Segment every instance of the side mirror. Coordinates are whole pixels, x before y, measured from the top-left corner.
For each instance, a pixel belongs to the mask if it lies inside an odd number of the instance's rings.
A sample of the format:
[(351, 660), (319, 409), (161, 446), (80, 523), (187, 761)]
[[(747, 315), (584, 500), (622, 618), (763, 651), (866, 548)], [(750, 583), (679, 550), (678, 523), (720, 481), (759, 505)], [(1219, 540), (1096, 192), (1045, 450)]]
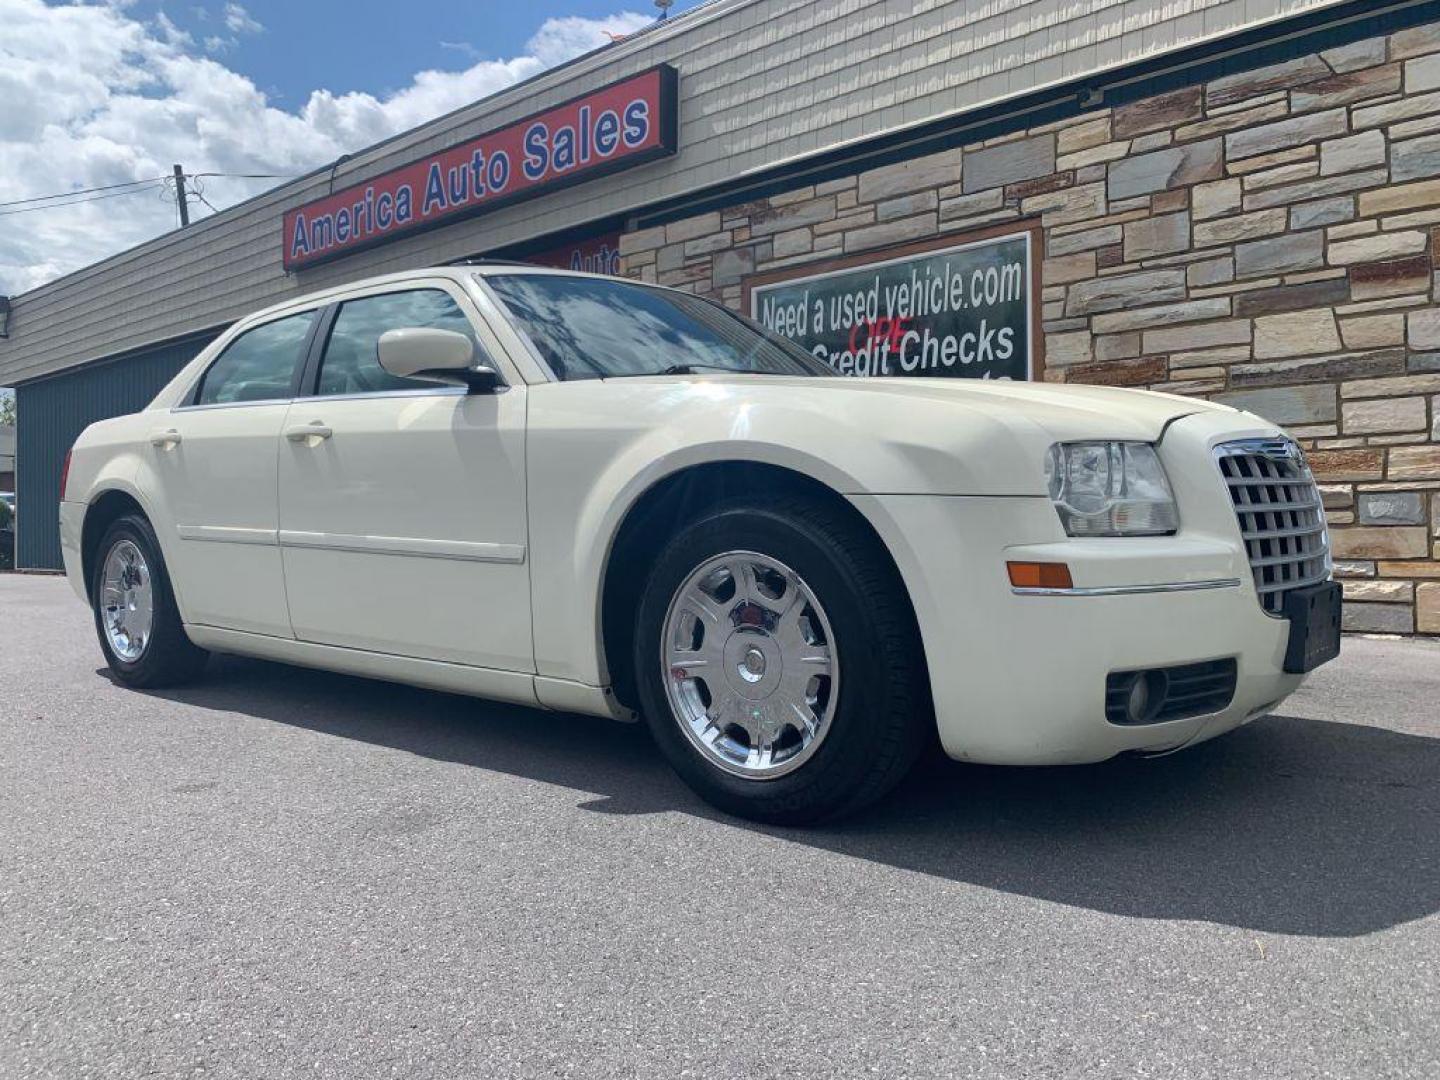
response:
[(385, 331), (378, 340), (378, 359), (382, 368), (396, 377), (465, 386), (473, 393), (488, 393), (495, 389), (499, 380), (496, 372), (490, 367), (476, 364), (475, 346), (470, 338), (458, 332), (433, 328), (403, 328)]

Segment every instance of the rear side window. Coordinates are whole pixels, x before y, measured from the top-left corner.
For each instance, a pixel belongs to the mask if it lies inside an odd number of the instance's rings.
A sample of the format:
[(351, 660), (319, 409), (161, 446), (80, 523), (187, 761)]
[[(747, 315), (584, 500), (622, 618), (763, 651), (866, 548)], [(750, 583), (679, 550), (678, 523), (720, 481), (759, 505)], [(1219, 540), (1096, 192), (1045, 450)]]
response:
[(301, 360), (316, 313), (311, 311), (273, 321), (244, 332), (228, 345), (203, 376), (195, 402), (200, 405), (290, 399), (296, 369)]
[(435, 383), (396, 377), (382, 368), (378, 358), (379, 337), (388, 330), (414, 328), (441, 329), (460, 333), (470, 338), (476, 349), (477, 360), (483, 353), (469, 321), (451, 296), (442, 290), (426, 289), (382, 294), (341, 303), (323, 355), (317, 392), (321, 396), (399, 391), (436, 388)]

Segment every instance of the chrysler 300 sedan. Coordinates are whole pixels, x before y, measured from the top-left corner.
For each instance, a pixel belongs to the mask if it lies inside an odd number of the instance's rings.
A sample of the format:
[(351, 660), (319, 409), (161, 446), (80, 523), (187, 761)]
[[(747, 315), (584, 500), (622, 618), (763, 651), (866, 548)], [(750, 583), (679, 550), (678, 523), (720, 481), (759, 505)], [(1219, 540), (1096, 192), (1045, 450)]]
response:
[(1022, 765), (1094, 762), (1127, 752), (1168, 752), (1218, 735), (1269, 711), (1339, 647), (1339, 603), (1317, 489), (1296, 444), (1262, 418), (1202, 400), (1121, 389), (976, 380), (842, 378), (803, 350), (708, 300), (635, 282), (511, 264), (412, 271), (298, 298), (241, 320), (195, 358), (142, 413), (93, 424), (71, 451), (60, 510), (65, 561), (74, 590), (92, 606), (101, 649), (119, 682), (146, 689), (195, 677), (211, 651), (241, 654), (553, 709), (646, 722), (669, 763), (705, 798), (736, 815), (800, 823), (854, 811), (895, 785), (930, 740), (961, 761)]

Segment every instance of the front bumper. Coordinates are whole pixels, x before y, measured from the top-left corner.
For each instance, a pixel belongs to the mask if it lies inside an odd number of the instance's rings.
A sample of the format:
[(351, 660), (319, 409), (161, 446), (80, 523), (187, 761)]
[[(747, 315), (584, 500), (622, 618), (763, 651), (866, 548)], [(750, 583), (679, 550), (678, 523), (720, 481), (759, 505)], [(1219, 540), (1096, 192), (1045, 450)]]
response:
[[(1204, 414), (1175, 422), (1160, 448), (1181, 512), (1181, 530), (1172, 537), (1066, 539), (1048, 498), (853, 496), (892, 550), (914, 603), (924, 643), (941, 742), (950, 757), (985, 763), (1038, 765), (1095, 762), (1126, 751), (1162, 752), (1213, 737), (1277, 706), (1303, 679), (1282, 671), (1290, 623), (1266, 615), (1259, 604), (1234, 515), (1209, 450), (1215, 441), (1274, 432), (1266, 426), (1238, 431), (1235, 414)], [(1238, 673), (1231, 705), (1218, 713), (1140, 726), (1113, 724), (1105, 716), (1105, 683), (1110, 672), (1173, 666), (1234, 657)], [(1074, 594), (1019, 594), (1011, 588), (1005, 565), (1007, 561), (1065, 561), (1077, 586)]]

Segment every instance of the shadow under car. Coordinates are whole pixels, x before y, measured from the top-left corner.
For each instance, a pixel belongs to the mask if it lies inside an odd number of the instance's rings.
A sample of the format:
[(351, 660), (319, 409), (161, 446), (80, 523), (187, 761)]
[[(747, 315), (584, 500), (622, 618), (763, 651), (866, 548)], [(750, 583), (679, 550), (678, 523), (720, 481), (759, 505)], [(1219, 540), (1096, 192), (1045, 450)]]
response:
[(1373, 727), (1276, 714), (1213, 741), (1162, 759), (1122, 758), (1093, 766), (1023, 769), (966, 765), (930, 758), (885, 802), (852, 819), (820, 828), (781, 829), (732, 820), (698, 800), (670, 771), (642, 726), (556, 714), (248, 659), (216, 656), (201, 683), (157, 696), (201, 708), (229, 711), (433, 758), (572, 788), (587, 811), (624, 815), (678, 811), (888, 866), (1103, 912), (1145, 918), (1200, 920), (1263, 932), (1346, 937), (1374, 932), (1440, 911), (1440, 740)]

